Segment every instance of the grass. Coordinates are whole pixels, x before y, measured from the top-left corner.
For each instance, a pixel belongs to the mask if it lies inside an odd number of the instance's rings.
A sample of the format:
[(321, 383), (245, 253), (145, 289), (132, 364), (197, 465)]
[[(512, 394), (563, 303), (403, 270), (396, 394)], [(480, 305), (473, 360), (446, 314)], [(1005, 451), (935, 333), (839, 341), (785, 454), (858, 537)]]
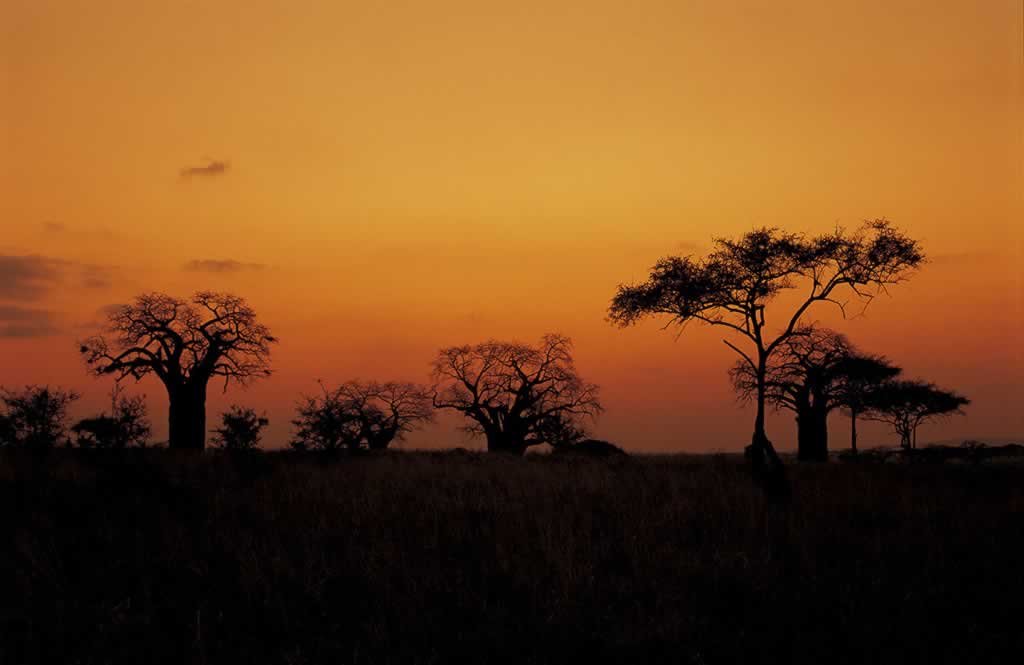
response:
[(0, 510), (11, 541), (0, 549), (0, 580), (3, 590), (0, 663), (323, 663), (795, 663), (1010, 662), (1024, 653), (1024, 468), (1017, 465), (841, 464), (790, 467), (794, 494), (790, 507), (766, 507), (738, 458), (671, 456), (615, 460), (488, 457), (469, 453), (394, 453), (329, 460), (283, 453), (235, 457), (135, 450), (116, 454), (55, 451), (46, 456), (0, 455)]

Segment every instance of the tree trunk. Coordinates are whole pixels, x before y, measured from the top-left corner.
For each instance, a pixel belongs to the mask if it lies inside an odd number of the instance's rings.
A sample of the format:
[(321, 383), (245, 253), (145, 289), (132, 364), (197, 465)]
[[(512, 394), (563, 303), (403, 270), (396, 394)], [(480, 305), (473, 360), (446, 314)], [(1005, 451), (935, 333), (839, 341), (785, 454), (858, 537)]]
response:
[(803, 461), (823, 462), (828, 460), (827, 410), (809, 405), (802, 408), (797, 415), (798, 437), (798, 460)]
[(391, 443), (395, 438), (397, 433), (397, 429), (389, 428), (383, 428), (376, 433), (368, 432), (366, 436), (368, 448), (371, 450), (384, 450), (388, 448)]
[(746, 452), (751, 464), (753, 472), (770, 498), (783, 498), (789, 496), (789, 486), (782, 463), (766, 434), (765, 427), (766, 379), (767, 357), (761, 353), (757, 370), (757, 410), (754, 430), (751, 443)]
[(487, 448), (488, 452), (496, 452), (516, 455), (521, 457), (525, 452), (526, 447), (523, 437), (518, 437), (507, 432), (500, 431), (486, 432)]
[(853, 454), (857, 454), (858, 451), (857, 446), (857, 413), (855, 409), (851, 409), (851, 450)]
[(201, 450), (205, 449), (206, 431), (205, 427), (206, 421), (205, 409), (206, 395), (205, 386), (198, 388), (187, 385), (169, 392), (169, 447), (173, 449)]

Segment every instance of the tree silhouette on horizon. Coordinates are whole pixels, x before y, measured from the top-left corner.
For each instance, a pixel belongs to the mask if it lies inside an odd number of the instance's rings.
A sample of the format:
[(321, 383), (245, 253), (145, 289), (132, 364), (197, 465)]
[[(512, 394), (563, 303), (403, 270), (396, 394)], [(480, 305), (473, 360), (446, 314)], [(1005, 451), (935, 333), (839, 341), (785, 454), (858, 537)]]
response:
[(917, 380), (890, 380), (871, 391), (865, 405), (864, 418), (889, 424), (900, 438), (900, 446), (908, 450), (917, 448), (917, 429), (923, 423), (934, 418), (963, 413), (962, 409), (971, 403), (968, 398), (956, 392), (944, 390), (928, 382)]
[(199, 291), (187, 301), (157, 292), (139, 295), (133, 304), (120, 306), (109, 314), (106, 331), (81, 342), (80, 351), (88, 367), (97, 375), (115, 374), (118, 381), (130, 376), (137, 381), (150, 374), (158, 377), (167, 390), (169, 401), (169, 448), (202, 450), (205, 446), (207, 386), (211, 379), (223, 378), (225, 392), (232, 381), (242, 385), (271, 374), (269, 367), (270, 345), (277, 341), (266, 326), (258, 322), (254, 311), (243, 298), (227, 293)]
[[(471, 421), (466, 432), (485, 436), (488, 451), (522, 455), (528, 447), (551, 442), (583, 417), (594, 417), (602, 411), (596, 385), (585, 382), (576, 371), (571, 354), (572, 342), (567, 336), (547, 333), (538, 346), (492, 340), (480, 344), (451, 347), (440, 350), (434, 364), (434, 408), (455, 410)], [(557, 422), (559, 432), (551, 431)]]
[[(814, 304), (824, 302), (836, 304), (844, 314), (848, 303), (838, 299), (844, 294), (866, 306), (880, 290), (907, 279), (911, 270), (922, 264), (925, 258), (917, 242), (903, 234), (884, 218), (866, 223), (851, 234), (840, 227), (829, 233), (810, 237), (773, 228), (758, 228), (736, 239), (714, 238), (714, 250), (703, 259), (675, 256), (664, 257), (655, 264), (646, 282), (619, 286), (609, 308), (609, 320), (623, 328), (651, 316), (668, 315), (670, 324), (682, 327), (693, 321), (724, 327), (748, 341), (753, 348), (747, 352), (726, 338), (722, 341), (748, 365), (755, 378), (756, 413), (751, 443), (747, 449), (755, 471), (768, 490), (789, 493), (782, 464), (765, 430), (768, 361), (781, 344), (798, 332), (802, 319)], [(767, 307), (779, 294), (805, 286), (805, 296), (775, 330), (770, 326), (766, 313)]]
[[(795, 334), (782, 343), (769, 361), (766, 379), (767, 400), (774, 406), (794, 412), (797, 424), (797, 456), (800, 461), (825, 461), (828, 457), (828, 415), (837, 408), (856, 406), (860, 395), (871, 386), (896, 376), (901, 370), (882, 357), (858, 352), (846, 336), (829, 329), (810, 326), (798, 329)], [(734, 388), (743, 400), (752, 400), (756, 393), (756, 376), (749, 364), (741, 360), (736, 363), (730, 372)]]

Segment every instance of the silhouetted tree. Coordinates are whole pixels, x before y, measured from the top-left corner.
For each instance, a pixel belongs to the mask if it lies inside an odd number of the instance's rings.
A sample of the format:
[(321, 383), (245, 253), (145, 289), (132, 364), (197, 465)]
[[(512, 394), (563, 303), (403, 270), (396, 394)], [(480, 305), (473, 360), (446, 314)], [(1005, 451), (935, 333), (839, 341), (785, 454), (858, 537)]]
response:
[(431, 392), (423, 386), (411, 383), (393, 382), (386, 383), (350, 381), (331, 391), (322, 385), (322, 395), (318, 397), (304, 397), (297, 408), (298, 417), (292, 422), (297, 431), (291, 446), (298, 449), (329, 450), (366, 448), (374, 450), (386, 449), (393, 441), (398, 440), (421, 424), (433, 419)]
[(231, 381), (244, 385), (254, 379), (269, 376), (270, 345), (276, 341), (267, 328), (257, 321), (255, 312), (242, 298), (225, 293), (197, 292), (188, 302), (158, 292), (139, 296), (133, 304), (119, 307), (110, 314), (105, 334), (92, 337), (82, 342), (80, 349), (88, 366), (98, 375), (113, 374), (120, 380), (130, 376), (137, 380), (149, 374), (155, 374), (165, 386), (169, 399), (169, 447), (202, 450), (206, 439), (205, 408), (208, 382), (214, 378), (223, 378), (225, 392)]
[[(778, 347), (768, 362), (766, 378), (766, 399), (770, 405), (795, 412), (797, 425), (798, 459), (805, 461), (826, 461), (828, 456), (828, 415), (836, 408), (849, 405), (847, 401), (867, 389), (867, 379), (874, 378), (876, 384), (897, 374), (900, 370), (881, 357), (858, 353), (845, 336), (830, 330), (808, 326), (799, 328)], [(757, 379), (753, 368), (741, 359), (730, 372), (734, 387), (742, 399), (750, 400), (756, 396)]]
[(0, 446), (15, 446), (36, 449), (50, 448), (67, 441), (67, 418), (69, 406), (81, 396), (76, 392), (59, 388), (52, 389), (48, 386), (30, 386), (18, 391), (0, 389), (0, 400), (5, 408), (0, 425)]
[(561, 413), (556, 413), (537, 422), (534, 436), (538, 441), (546, 443), (555, 449), (576, 445), (587, 438), (587, 432), (577, 418)]
[(260, 445), (262, 429), (269, 424), (269, 420), (263, 415), (258, 415), (255, 410), (232, 404), (227, 411), (221, 414), (222, 427), (211, 430), (214, 435), (210, 444), (219, 449), (231, 452), (256, 450)]
[(570, 422), (575, 424), (584, 417), (594, 417), (602, 411), (596, 385), (584, 382), (576, 372), (571, 353), (571, 340), (563, 335), (547, 334), (538, 346), (490, 340), (482, 344), (443, 348), (434, 363), (434, 407), (455, 410), (471, 421), (465, 431), (486, 437), (488, 450), (522, 455), (528, 447), (549, 441), (554, 423), (558, 422), (563, 430)]
[[(876, 220), (849, 234), (839, 227), (834, 232), (814, 237), (788, 233), (772, 227), (750, 231), (738, 240), (714, 239), (715, 249), (703, 259), (670, 256), (658, 260), (646, 282), (630, 286), (620, 285), (609, 308), (609, 320), (625, 327), (652, 315), (669, 315), (671, 324), (682, 326), (694, 321), (725, 327), (749, 341), (752, 347), (748, 352), (728, 340), (722, 340), (750, 367), (756, 379), (756, 413), (752, 440), (747, 452), (768, 486), (784, 491), (787, 486), (780, 461), (765, 431), (768, 360), (781, 344), (795, 334), (809, 308), (820, 302), (834, 303), (845, 313), (846, 302), (839, 299), (844, 293), (866, 306), (881, 288), (905, 280), (910, 270), (922, 264), (924, 257), (917, 242), (904, 235), (885, 220)], [(766, 311), (768, 303), (782, 292), (805, 286), (804, 294), (776, 327), (769, 326)]]
[(957, 393), (937, 388), (934, 384), (912, 380), (891, 380), (869, 392), (864, 415), (867, 419), (888, 423), (899, 436), (901, 447), (905, 449), (917, 448), (917, 428), (923, 423), (933, 418), (963, 413), (962, 408), (970, 404), (969, 399)]
[(841, 386), (840, 407), (851, 417), (851, 435), (850, 444), (852, 453), (857, 455), (858, 449), (857, 419), (870, 402), (872, 391), (899, 375), (902, 370), (883, 357), (879, 356), (854, 354), (843, 359), (837, 369), (843, 378)]
[(394, 382), (380, 383), (351, 381), (339, 387), (340, 393), (348, 399), (349, 406), (360, 425), (360, 446), (364, 443), (371, 450), (385, 450), (393, 441), (402, 439), (404, 435), (420, 425), (433, 420), (434, 415), (431, 391), (424, 386), (412, 383)]
[(120, 385), (116, 383), (111, 392), (111, 407), (109, 415), (105, 412), (96, 416), (79, 420), (71, 429), (76, 436), (76, 442), (79, 447), (88, 448), (119, 449), (129, 447), (145, 447), (151, 432), (151, 427), (148, 419), (144, 395), (124, 396)]
[(296, 431), (290, 446), (297, 450), (337, 451), (343, 448), (353, 448), (358, 446), (361, 424), (354, 416), (346, 398), (336, 390), (331, 391), (321, 384), (322, 396), (304, 396), (296, 406), (297, 417), (291, 421)]

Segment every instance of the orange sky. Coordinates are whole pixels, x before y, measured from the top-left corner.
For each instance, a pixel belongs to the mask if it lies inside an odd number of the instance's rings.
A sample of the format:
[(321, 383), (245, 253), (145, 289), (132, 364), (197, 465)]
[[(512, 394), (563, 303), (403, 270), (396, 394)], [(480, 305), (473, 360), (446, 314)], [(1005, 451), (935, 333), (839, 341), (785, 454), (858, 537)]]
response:
[[(233, 400), (268, 410), (273, 426), (270, 444), (284, 442), (296, 394), (351, 378), (424, 380), (437, 347), (497, 337), (530, 341), (551, 330), (574, 337), (580, 373), (602, 385), (606, 411), (594, 433), (636, 450), (737, 450), (748, 441), (753, 413), (735, 404), (725, 373), (732, 360), (719, 331), (691, 327), (679, 340), (652, 324), (621, 331), (603, 321), (616, 284), (641, 279), (660, 254), (705, 251), (712, 235), (734, 235), (760, 224), (811, 232), (885, 215), (923, 242), (933, 263), (855, 320), (836, 324), (864, 349), (887, 354), (910, 374), (959, 390), (975, 400), (967, 416), (922, 431), (923, 439), (1023, 436), (1024, 368), (1019, 343), (1024, 316), (1020, 270), (1024, 190), (1024, 69), (1021, 0), (690, 2), (264, 2), (163, 3), (6, 0), (0, 4), (0, 270), (23, 270), (0, 286), (0, 384), (59, 383), (88, 393), (76, 414), (98, 407), (108, 384), (86, 377), (73, 345), (99, 318), (97, 309), (150, 289), (183, 295), (202, 287), (245, 295), (283, 341), (275, 353), (276, 376), (249, 390), (211, 399), (211, 415)], [(410, 445), (465, 444), (447, 420), (411, 439)], [(159, 384), (144, 382), (159, 436), (165, 436), (165, 399)], [(227, 273), (184, 269), (195, 260), (233, 260), (246, 265)], [(783, 450), (794, 446), (789, 416), (776, 418), (769, 433)], [(181, 177), (181, 169), (227, 161), (223, 172)], [(833, 446), (846, 445), (845, 423), (835, 417)], [(868, 441), (895, 441), (878, 426), (868, 429)], [(42, 272), (33, 280), (22, 273), (29, 263)]]

